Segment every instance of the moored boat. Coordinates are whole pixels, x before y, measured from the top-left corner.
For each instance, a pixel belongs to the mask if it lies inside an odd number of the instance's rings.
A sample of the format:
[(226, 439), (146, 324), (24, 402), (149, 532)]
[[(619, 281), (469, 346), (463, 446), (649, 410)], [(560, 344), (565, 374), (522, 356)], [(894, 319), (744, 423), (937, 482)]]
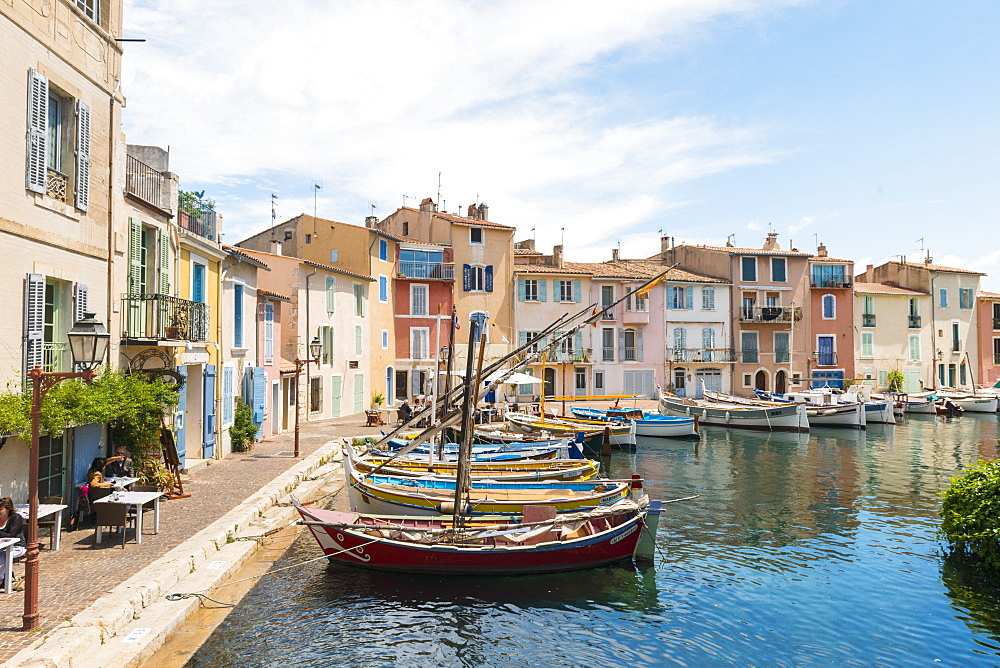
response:
[(668, 415), (683, 416), (698, 416), (700, 424), (743, 429), (781, 431), (809, 431), (810, 424), (803, 404), (788, 404), (765, 407), (745, 406), (678, 397), (671, 394), (661, 393), (659, 402), (661, 413)]
[(828, 426), (865, 429), (867, 413), (862, 401), (844, 401), (840, 394), (831, 391), (827, 388), (818, 388), (811, 391), (793, 392), (778, 394), (758, 390), (754, 390), (755, 395), (764, 400), (783, 402), (784, 401), (805, 405), (810, 425), (814, 427)]
[(589, 408), (574, 407), (570, 409), (577, 417), (596, 421), (619, 422), (632, 422), (635, 426), (636, 436), (656, 437), (699, 438), (697, 420), (693, 417), (668, 416), (634, 409), (610, 409), (606, 411)]
[(630, 425), (610, 425), (602, 422), (549, 418), (544, 418), (516, 412), (507, 412), (506, 419), (513, 429), (528, 433), (547, 434), (565, 437), (573, 438), (579, 433), (584, 433), (584, 442), (593, 447), (603, 439), (605, 431), (609, 432), (610, 441), (612, 445), (635, 445), (635, 429)]

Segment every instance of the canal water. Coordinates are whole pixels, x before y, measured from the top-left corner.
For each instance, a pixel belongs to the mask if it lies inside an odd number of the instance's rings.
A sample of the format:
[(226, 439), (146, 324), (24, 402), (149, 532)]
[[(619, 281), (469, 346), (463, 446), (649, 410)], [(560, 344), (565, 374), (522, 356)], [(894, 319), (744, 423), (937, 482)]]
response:
[[(873, 425), (865, 432), (817, 429), (808, 434), (755, 433), (705, 427), (702, 442), (642, 439), (635, 453), (615, 453), (604, 465), (612, 478), (642, 473), (651, 497), (666, 499), (698, 495), (698, 499), (669, 505), (658, 528), (658, 561), (652, 566), (625, 565), (549, 576), (452, 578), (379, 573), (316, 562), (261, 580), (190, 661), (188, 666), (630, 666), (994, 666), (1000, 664), (1000, 578), (985, 576), (947, 558), (937, 535), (939, 495), (952, 476), (980, 459), (997, 456), (997, 416), (967, 414), (957, 419), (917, 415), (896, 426)], [(293, 564), (320, 554), (311, 536), (303, 533), (276, 566)]]

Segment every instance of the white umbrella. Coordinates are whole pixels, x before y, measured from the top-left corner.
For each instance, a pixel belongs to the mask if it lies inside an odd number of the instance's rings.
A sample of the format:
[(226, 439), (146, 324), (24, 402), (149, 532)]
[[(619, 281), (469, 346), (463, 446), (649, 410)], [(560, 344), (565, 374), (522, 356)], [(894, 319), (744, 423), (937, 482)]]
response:
[[(504, 383), (517, 384), (539, 384), (543, 383), (543, 380), (527, 374), (519, 372), (515, 372), (503, 381)], [(506, 371), (499, 371), (490, 375), (487, 380), (491, 382), (501, 376)]]

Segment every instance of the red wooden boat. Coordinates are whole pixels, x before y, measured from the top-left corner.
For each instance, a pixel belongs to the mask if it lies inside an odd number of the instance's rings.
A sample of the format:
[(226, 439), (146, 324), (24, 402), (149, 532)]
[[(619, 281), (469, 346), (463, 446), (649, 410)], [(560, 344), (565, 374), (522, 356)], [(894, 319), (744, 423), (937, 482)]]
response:
[[(641, 538), (648, 533), (650, 549), (661, 505), (653, 501), (648, 508), (642, 508), (629, 500), (608, 508), (592, 512), (514, 523), (505, 518), (478, 518), (458, 530), (452, 529), (452, 517), (416, 517), (384, 516), (296, 507), (331, 562), (382, 570), (436, 574), (537, 574), (590, 568), (632, 559)], [(526, 509), (525, 520), (533, 519)]]

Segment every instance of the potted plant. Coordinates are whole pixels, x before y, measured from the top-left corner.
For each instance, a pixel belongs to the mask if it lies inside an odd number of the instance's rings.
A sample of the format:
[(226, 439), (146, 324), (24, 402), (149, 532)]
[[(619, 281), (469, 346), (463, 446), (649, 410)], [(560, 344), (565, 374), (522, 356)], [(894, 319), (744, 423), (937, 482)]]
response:
[(379, 409), (384, 402), (384, 396), (380, 393), (374, 393), (372, 396), (372, 409), (375, 410)]

